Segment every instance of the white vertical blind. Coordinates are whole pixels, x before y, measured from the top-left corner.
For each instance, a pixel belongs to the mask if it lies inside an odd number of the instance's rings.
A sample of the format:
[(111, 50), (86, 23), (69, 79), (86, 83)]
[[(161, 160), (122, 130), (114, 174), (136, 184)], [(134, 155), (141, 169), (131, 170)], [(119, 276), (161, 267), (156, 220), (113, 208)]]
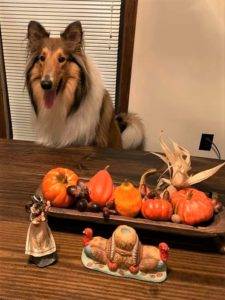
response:
[(117, 62), (118, 39), (119, 29), (121, 0), (85, 0), (79, 1), (73, 0), (69, 1), (59, 0), (40, 0), (36, 1), (28, 0), (0, 0), (0, 17), (3, 47), (9, 98), (14, 139), (31, 140), (35, 140), (35, 133), (31, 123), (31, 115), (32, 111), (28, 95), (24, 86), (25, 78), (24, 74), (26, 63), (26, 57), (27, 53), (26, 48), (26, 38), (27, 26), (30, 20), (35, 20), (41, 23), (47, 30), (51, 32), (51, 36), (58, 36), (70, 22), (77, 20), (82, 22), (84, 32), (85, 50), (94, 60), (100, 68), (105, 84), (114, 102), (115, 97)]

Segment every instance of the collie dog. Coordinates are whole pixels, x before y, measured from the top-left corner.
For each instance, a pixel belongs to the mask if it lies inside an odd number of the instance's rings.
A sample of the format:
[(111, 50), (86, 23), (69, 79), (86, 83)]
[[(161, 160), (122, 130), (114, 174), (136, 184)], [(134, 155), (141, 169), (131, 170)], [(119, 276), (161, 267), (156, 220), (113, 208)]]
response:
[(132, 114), (122, 114), (115, 117), (113, 106), (109, 94), (104, 86), (100, 73), (92, 61), (85, 53), (83, 47), (83, 33), (81, 23), (78, 21), (69, 24), (59, 38), (50, 38), (49, 34), (41, 24), (35, 21), (31, 21), (28, 26), (28, 31), (27, 35), (28, 43), (28, 59), (26, 71), (26, 84), (35, 114), (35, 124), (37, 132), (37, 142), (46, 146), (57, 147), (63, 147), (67, 145), (95, 145), (99, 147), (108, 147), (129, 149), (134, 148), (138, 148), (143, 142), (144, 136), (142, 123), (136, 115)]

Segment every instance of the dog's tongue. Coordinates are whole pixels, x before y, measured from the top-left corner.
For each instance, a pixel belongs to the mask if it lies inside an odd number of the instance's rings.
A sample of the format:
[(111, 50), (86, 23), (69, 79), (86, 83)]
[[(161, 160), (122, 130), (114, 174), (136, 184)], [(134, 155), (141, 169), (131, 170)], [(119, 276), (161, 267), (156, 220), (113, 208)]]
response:
[(54, 90), (52, 91), (46, 91), (44, 94), (44, 98), (45, 106), (49, 109), (53, 106), (54, 100), (56, 96), (56, 92)]

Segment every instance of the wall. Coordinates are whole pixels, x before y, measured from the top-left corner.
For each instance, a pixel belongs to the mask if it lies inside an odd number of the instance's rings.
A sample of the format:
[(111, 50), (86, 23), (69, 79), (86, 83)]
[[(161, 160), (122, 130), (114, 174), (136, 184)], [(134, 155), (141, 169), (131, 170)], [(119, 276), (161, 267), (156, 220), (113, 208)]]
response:
[(146, 128), (146, 149), (153, 151), (160, 151), (158, 139), (161, 130), (180, 144), (187, 147), (191, 151), (192, 155), (210, 157), (216, 157), (213, 151), (207, 152), (198, 150), (200, 138), (202, 132), (215, 134), (214, 141), (220, 149), (223, 158), (225, 158), (225, 40), (225, 0), (139, 0), (136, 30), (130, 95), (129, 110), (136, 112), (142, 117)]

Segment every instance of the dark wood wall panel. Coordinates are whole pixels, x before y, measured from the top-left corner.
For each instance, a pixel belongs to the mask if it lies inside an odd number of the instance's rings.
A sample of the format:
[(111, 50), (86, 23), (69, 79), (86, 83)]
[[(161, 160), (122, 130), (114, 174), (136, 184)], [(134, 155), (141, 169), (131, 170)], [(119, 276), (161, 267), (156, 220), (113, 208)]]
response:
[(3, 49), (2, 45), (1, 32), (1, 27), (0, 30), (0, 138), (12, 138), (12, 129), (10, 111), (8, 99), (8, 95), (6, 78), (4, 60)]
[(120, 24), (119, 44), (118, 57), (117, 81), (116, 102), (116, 113), (123, 112), (128, 112), (129, 97), (131, 76), (134, 42), (137, 10), (138, 0), (123, 0), (122, 2)]
[(0, 138), (4, 138), (8, 137), (6, 135), (5, 117), (4, 113), (3, 100), (3, 96), (2, 92), (1, 81), (0, 82)]

